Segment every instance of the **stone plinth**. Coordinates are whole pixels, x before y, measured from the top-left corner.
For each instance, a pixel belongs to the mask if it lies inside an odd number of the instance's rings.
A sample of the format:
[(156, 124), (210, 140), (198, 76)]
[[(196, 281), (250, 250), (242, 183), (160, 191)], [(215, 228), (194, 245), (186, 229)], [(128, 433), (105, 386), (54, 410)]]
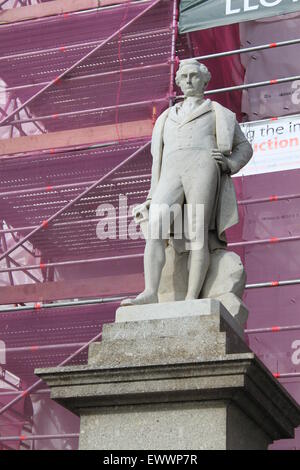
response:
[(293, 437), (295, 428), (300, 422), (300, 409), (296, 403), (248, 348), (244, 341), (242, 330), (218, 300), (200, 300), (175, 302), (135, 307), (122, 307), (117, 310), (116, 323), (104, 325), (102, 342), (90, 345), (88, 365), (46, 369), (35, 371), (51, 387), (51, 398), (81, 416), (80, 449), (265, 449), (274, 440)]

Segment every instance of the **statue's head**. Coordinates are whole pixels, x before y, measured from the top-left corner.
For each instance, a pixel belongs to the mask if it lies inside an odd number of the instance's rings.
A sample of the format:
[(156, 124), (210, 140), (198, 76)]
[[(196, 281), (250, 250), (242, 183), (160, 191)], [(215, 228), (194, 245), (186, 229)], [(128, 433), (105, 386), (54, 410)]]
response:
[(176, 74), (176, 83), (181, 89), (185, 97), (192, 96), (202, 96), (206, 87), (210, 80), (211, 76), (210, 72), (204, 64), (200, 63), (195, 59), (188, 59), (180, 61), (179, 68)]

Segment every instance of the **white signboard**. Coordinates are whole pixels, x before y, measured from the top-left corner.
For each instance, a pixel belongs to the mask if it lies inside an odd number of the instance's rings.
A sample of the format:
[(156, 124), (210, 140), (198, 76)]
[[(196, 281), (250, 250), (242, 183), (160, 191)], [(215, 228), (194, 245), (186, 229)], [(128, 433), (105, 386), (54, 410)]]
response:
[(253, 156), (249, 163), (235, 176), (242, 176), (288, 170), (300, 168), (300, 115), (292, 116), (273, 119), (256, 122), (242, 123), (240, 127), (252, 145), (254, 152)]

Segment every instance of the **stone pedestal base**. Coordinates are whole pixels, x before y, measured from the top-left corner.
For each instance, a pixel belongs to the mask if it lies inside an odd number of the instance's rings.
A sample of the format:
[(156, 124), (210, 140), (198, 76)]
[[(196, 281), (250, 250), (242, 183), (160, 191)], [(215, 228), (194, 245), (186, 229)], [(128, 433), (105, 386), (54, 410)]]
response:
[(150, 450), (196, 450), (257, 449), (266, 449), (271, 440), (269, 436), (262, 430), (243, 412), (236, 406), (225, 401), (190, 401), (181, 403), (153, 404), (106, 407), (105, 409), (94, 408), (90, 410), (84, 410), (81, 415), (80, 449), (133, 450), (139, 449)]
[(300, 408), (248, 348), (243, 339), (243, 333), (239, 325), (228, 313), (218, 300), (206, 300), (183, 301), (135, 307), (123, 307), (117, 310), (116, 323), (104, 325), (102, 342), (90, 345), (88, 365), (40, 370), (35, 372), (50, 385), (52, 398), (81, 416), (80, 449), (196, 449), (266, 449), (270, 443), (277, 439), (293, 437), (294, 429), (300, 422)]

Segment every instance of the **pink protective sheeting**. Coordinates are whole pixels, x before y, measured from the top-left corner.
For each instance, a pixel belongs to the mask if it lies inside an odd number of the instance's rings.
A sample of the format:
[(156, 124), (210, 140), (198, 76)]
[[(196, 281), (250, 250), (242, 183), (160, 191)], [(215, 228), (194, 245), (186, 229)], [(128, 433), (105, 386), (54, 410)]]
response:
[[(0, 436), (9, 436), (22, 435), (25, 430), (30, 433), (32, 429), (32, 419), (33, 411), (32, 402), (29, 396), (25, 396), (20, 399), (13, 408), (9, 409), (7, 413), (0, 419)], [(10, 402), (13, 394), (20, 392), (22, 382), (20, 378), (7, 370), (6, 361), (0, 358), (0, 407)], [(24, 447), (20, 441), (17, 441), (6, 443), (0, 441), (0, 451), (8, 448), (18, 450)], [(0, 348), (3, 348), (4, 342), (1, 341)], [(25, 386), (25, 382), (23, 382), (23, 386)]]
[[(248, 120), (257, 120), (275, 116), (280, 116), (287, 115), (299, 112), (299, 83), (295, 82), (289, 82), (274, 86), (262, 87), (247, 90), (243, 92), (242, 108), (242, 112), (248, 116)], [(295, 76), (299, 74), (299, 67), (298, 60), (300, 49), (300, 44), (296, 44), (268, 50), (257, 51), (241, 55), (241, 61), (245, 69), (245, 83), (249, 83)], [(300, 26), (300, 13), (293, 13), (291, 14), (268, 18), (239, 24), (241, 43), (242, 47), (250, 47), (262, 44), (267, 44), (299, 38)]]
[[(193, 50), (193, 55), (197, 56), (232, 50), (239, 49), (240, 45), (239, 32), (239, 24), (234, 24), (217, 28), (213, 28), (206, 30), (189, 33)], [(229, 86), (239, 85), (243, 82), (244, 74), (244, 69), (241, 63), (239, 55), (236, 55), (217, 59), (202, 60), (212, 73), (212, 78), (207, 89), (208, 90), (221, 88)], [(225, 93), (221, 95), (211, 95), (210, 98), (215, 99), (223, 105), (227, 107), (237, 114), (238, 121), (242, 119), (241, 110), (241, 91), (236, 91), (232, 93)]]
[[(111, 176), (98, 185), (64, 211), (51, 223), (30, 238), (32, 245), (41, 252), (43, 259), (60, 262), (73, 260), (141, 253), (145, 243), (141, 236), (134, 240), (129, 237), (129, 224), (132, 220), (130, 205), (142, 202), (146, 197), (150, 182), (151, 162), (149, 145), (143, 151), (139, 151), (148, 141), (131, 141), (113, 145), (72, 152), (60, 152), (55, 155), (29, 156), (20, 160), (19, 157), (3, 160), (3, 175), (2, 212), (4, 218), (14, 227), (23, 227), (20, 233), (24, 236), (27, 232), (24, 228), (37, 226), (78, 196), (87, 188), (110, 172)], [(97, 231), (101, 211), (105, 204), (115, 211), (116, 235), (123, 233), (123, 239), (110, 237), (101, 240)], [(20, 181), (19, 190), (9, 194), (4, 190), (9, 188), (16, 170), (22, 170), (23, 177)], [(124, 165), (124, 160), (137, 153), (133, 160)], [(120, 209), (125, 211), (125, 220), (119, 218)], [(123, 207), (120, 196), (127, 198)], [(88, 274), (88, 266), (86, 271), (81, 271), (84, 276)], [(113, 170), (120, 164), (118, 171)], [(66, 187), (63, 183), (71, 183)], [(105, 274), (109, 274), (106, 267)]]
[[(102, 124), (114, 124), (119, 135), (119, 123), (153, 121), (169, 103), (172, 42), (175, 32), (172, 28), (173, 2), (162, 0), (121, 33), (117, 32), (156, 2), (129, 2), (122, 6), (64, 17), (57, 17), (6, 26), (1, 30), (3, 53), (0, 70), (5, 79), (7, 100), (16, 95), (22, 103), (54, 78), (115, 32), (118, 34), (100, 50), (74, 68), (66, 78), (50, 88), (14, 117), (14, 126), (2, 125), (2, 135), (6, 137), (8, 131), (14, 136), (38, 125), (42, 132), (55, 131)], [(18, 228), (17, 234), (23, 237), (54, 214), (115, 166), (145, 143), (135, 140), (107, 145), (97, 151), (93, 148), (55, 151), (7, 158), (1, 162), (2, 177), (0, 202), (1, 216), (11, 227)], [(100, 242), (96, 235), (97, 221), (97, 209), (100, 203), (108, 202), (115, 205), (118, 210), (118, 194), (126, 194), (129, 204), (140, 202), (145, 198), (149, 180), (151, 163), (148, 151), (138, 156), (137, 160), (69, 209), (58, 217), (54, 224), (41, 231), (30, 240), (35, 248), (41, 251), (42, 263), (106, 257), (127, 252), (136, 253), (143, 250), (143, 240), (122, 243), (123, 248), (110, 241)], [(61, 279), (66, 274), (69, 279), (70, 270), (61, 268), (55, 274)], [(88, 277), (96, 270), (87, 268), (78, 270)], [(36, 37), (36, 42), (23, 41), (30, 35)], [(44, 116), (43, 119), (30, 119), (34, 109), (34, 115)], [(7, 111), (11, 112), (11, 103), (6, 101)], [(22, 178), (15, 178), (18, 172), (22, 172)], [(43, 25), (48, 27), (45, 36)]]
[[(115, 311), (120, 303), (112, 303), (108, 305), (90, 305), (78, 307), (57, 307), (42, 310), (30, 309), (13, 314), (0, 312), (0, 332), (7, 351), (5, 368), (17, 377), (22, 377), (21, 388), (12, 387), (0, 390), (0, 409), (16, 398), (15, 391), (25, 390), (38, 380), (33, 371), (39, 367), (54, 367), (79, 349), (78, 344), (85, 344), (100, 332), (103, 324), (114, 321)], [(79, 432), (79, 418), (52, 401), (49, 397), (49, 392), (44, 393), (47, 389), (46, 384), (40, 384), (31, 394), (21, 399), (4, 413), (0, 415), (0, 430), (2, 436), (14, 436), (22, 434), (29, 435), (75, 434)], [(38, 440), (33, 443), (33, 449), (76, 449), (78, 445), (78, 439), (74, 438), (52, 439)], [(86, 364), (88, 350), (86, 349), (71, 360), (69, 364)], [(5, 441), (6, 448), (18, 448), (20, 444), (18, 441)], [(30, 431), (22, 428), (25, 421), (30, 422), (31, 426)], [(57, 345), (54, 348), (45, 349), (45, 346)], [(0, 449), (5, 444), (0, 442)], [(13, 417), (16, 424), (12, 425)], [(12, 391), (11, 395), (7, 392)]]
[[(2, 26), (0, 33), (0, 76), (6, 84), (6, 89), (2, 93), (9, 93), (23, 104), (45, 88), (44, 92), (29, 102), (26, 108), (27, 118), (17, 113), (7, 121), (17, 126), (23, 126), (29, 122), (37, 124), (47, 132), (146, 119), (151, 119), (153, 107), (157, 101), (168, 99), (171, 49), (173, 31), (171, 27), (173, 2), (166, 0), (159, 1), (135, 2), (130, 1), (118, 7), (101, 9), (67, 16), (62, 15), (13, 25)], [(68, 70), (68, 74), (58, 81), (54, 81)], [(47, 83), (56, 82), (46, 89)], [(29, 37), (35, 38), (29, 42), (25, 39)], [(87, 55), (97, 48), (92, 55)]]

